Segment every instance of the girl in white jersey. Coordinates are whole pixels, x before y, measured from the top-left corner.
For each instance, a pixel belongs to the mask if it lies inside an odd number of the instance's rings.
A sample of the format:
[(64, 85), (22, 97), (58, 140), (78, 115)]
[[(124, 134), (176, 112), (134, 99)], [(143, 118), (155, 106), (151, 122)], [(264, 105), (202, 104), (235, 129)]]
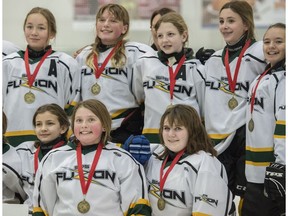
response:
[(2, 63), (3, 75), (2, 73), (3, 81), (2, 89), (3, 95), (3, 107), (8, 119), (8, 126), (6, 135), (11, 144), (15, 146), (22, 142), (36, 139), (33, 126), (31, 120), (34, 113), (39, 106), (49, 103), (55, 103), (68, 110), (72, 108), (72, 104), (75, 97), (77, 86), (79, 89), (79, 77), (75, 76), (79, 69), (77, 62), (70, 56), (62, 52), (51, 50), (50, 40), (54, 39), (56, 35), (56, 23), (54, 15), (47, 9), (38, 7), (34, 7), (27, 15), (24, 22), (23, 28), (26, 40), (28, 44), (26, 50), (13, 53), (4, 58)]
[(33, 215), (67, 216), (76, 215), (82, 215), (86, 213), (90, 216), (96, 216), (109, 215), (113, 216), (134, 215), (151, 215), (151, 210), (148, 198), (147, 189), (143, 167), (127, 152), (114, 144), (107, 141), (110, 139), (111, 123), (111, 118), (107, 109), (102, 102), (93, 99), (80, 102), (76, 106), (72, 118), (72, 129), (76, 139), (67, 145), (51, 151), (46, 156), (42, 161), (36, 176), (34, 195), (34, 210)]
[(26, 199), (25, 197), (24, 203), (28, 205), (30, 211), (32, 212), (33, 198), (34, 183), (35, 175), (38, 169), (38, 165), (44, 156), (52, 149), (54, 149), (66, 144), (67, 141), (66, 138), (70, 123), (68, 118), (65, 112), (59, 105), (55, 104), (49, 104), (41, 106), (37, 109), (33, 117), (33, 125), (35, 129), (35, 133), (37, 137), (37, 141), (27, 141), (17, 146), (17, 152), (20, 157), (22, 165), (21, 173), (21, 177), (23, 182), (23, 188), (26, 194)]
[(231, 215), (232, 198), (232, 194), (228, 188), (228, 182), (226, 172), (224, 166), (220, 163), (216, 157), (216, 153), (207, 134), (199, 116), (196, 110), (190, 106), (179, 104), (168, 108), (162, 116), (160, 123), (160, 133), (161, 145), (154, 151), (152, 156), (146, 165), (145, 170), (148, 183), (149, 197), (152, 208), (152, 215), (162, 216), (169, 216), (180, 215), (184, 216), (199, 215), (203, 215), (224, 216)]
[(2, 132), (3, 136), (2, 139), (3, 143), (2, 150), (2, 202), (5, 203), (18, 204), (22, 203), (26, 196), (24, 191), (22, 187), (23, 185), (20, 174), (21, 174), (21, 162), (20, 158), (17, 153), (15, 147), (11, 146), (8, 141), (6, 137), (4, 135), (6, 131), (7, 127), (7, 118), (4, 112), (2, 112)]
[(253, 11), (250, 5), (245, 1), (236, 1), (227, 2), (221, 9), (219, 15), (219, 29), (226, 43), (224, 48), (215, 52), (205, 64), (205, 74), (206, 82), (204, 107), (205, 119), (205, 126), (208, 134), (213, 142), (218, 154), (218, 158), (224, 165), (227, 171), (229, 182), (229, 187), (233, 194), (243, 196), (246, 187), (245, 170), (245, 110), (249, 86), (258, 74), (262, 73), (266, 65), (264, 58), (262, 47), (262, 42), (256, 42), (254, 34), (254, 30)]
[(122, 143), (132, 134), (141, 134), (143, 125), (143, 115), (131, 91), (132, 77), (132, 67), (136, 60), (146, 52), (149, 51), (153, 52), (153, 49), (147, 45), (134, 42), (128, 42), (123, 39), (128, 35), (129, 27), (129, 15), (127, 11), (123, 6), (116, 4), (107, 4), (100, 8), (96, 16), (96, 27), (97, 35), (93, 44), (83, 49), (76, 59), (81, 66), (81, 98), (78, 100), (97, 99), (104, 103), (108, 110), (112, 118), (112, 129), (111, 133), (112, 141), (118, 143)]
[(286, 147), (285, 130), (286, 121), (285, 119), (286, 103), (285, 99), (286, 75), (286, 64), (285, 51), (286, 43), (285, 35), (286, 28), (285, 24), (277, 23), (268, 28), (263, 38), (263, 49), (266, 61), (269, 63), (261, 75), (258, 76), (251, 84), (249, 91), (249, 102), (246, 107), (246, 169), (247, 187), (243, 203), (242, 216), (258, 215), (265, 216), (272, 216), (285, 215), (285, 199), (286, 195), (285, 186)]
[(136, 97), (139, 104), (143, 103), (145, 107), (144, 118), (144, 126), (142, 134), (146, 136), (151, 143), (159, 143), (159, 124), (161, 116), (169, 105), (174, 104), (186, 104), (194, 107), (199, 114), (201, 111), (201, 99), (205, 83), (202, 74), (203, 66), (199, 60), (194, 59), (192, 48), (186, 48), (185, 45), (188, 40), (188, 28), (182, 16), (174, 12), (170, 12), (162, 16), (155, 25), (155, 29), (157, 33), (158, 44), (161, 50), (153, 53), (147, 53), (138, 60), (134, 66), (132, 89)]

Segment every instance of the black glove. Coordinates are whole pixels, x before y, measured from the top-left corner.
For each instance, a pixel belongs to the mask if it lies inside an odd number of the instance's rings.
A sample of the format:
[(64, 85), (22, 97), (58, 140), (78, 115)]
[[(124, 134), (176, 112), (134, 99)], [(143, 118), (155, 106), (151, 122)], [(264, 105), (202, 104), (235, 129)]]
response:
[(196, 58), (204, 65), (205, 63), (215, 51), (214, 49), (204, 49), (204, 47), (200, 48), (196, 53)]
[(287, 166), (277, 163), (272, 163), (270, 166), (266, 167), (265, 177), (264, 184), (264, 195), (274, 200), (277, 199), (281, 198), (285, 198), (286, 193), (285, 182), (285, 167)]
[(131, 135), (125, 142), (123, 146), (121, 147), (131, 153), (132, 156), (139, 162), (143, 165), (148, 161), (151, 156), (150, 143), (148, 139), (143, 135), (137, 135), (135, 136)]

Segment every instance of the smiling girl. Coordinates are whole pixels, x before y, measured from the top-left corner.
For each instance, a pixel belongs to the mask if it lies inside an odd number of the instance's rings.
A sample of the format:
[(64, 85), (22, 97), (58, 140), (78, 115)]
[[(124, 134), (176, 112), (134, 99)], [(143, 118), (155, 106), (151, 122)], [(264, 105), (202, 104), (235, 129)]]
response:
[(72, 129), (75, 136), (75, 139), (67, 145), (51, 152), (43, 161), (36, 176), (34, 196), (34, 215), (51, 215), (55, 216), (74, 215), (78, 215), (87, 213), (91, 216), (98, 215), (128, 216), (133, 215), (151, 215), (151, 208), (148, 200), (147, 187), (145, 181), (145, 174), (142, 165), (135, 161), (129, 153), (112, 143), (110, 143), (111, 119), (109, 112), (103, 103), (94, 99), (90, 99), (77, 104), (72, 116)]
[(244, 216), (256, 215), (267, 216), (285, 215), (285, 199), (286, 193), (285, 189), (286, 143), (286, 134), (285, 129), (286, 121), (285, 117), (286, 105), (285, 95), (286, 91), (286, 25), (282, 23), (277, 23), (270, 26), (264, 35), (263, 40), (263, 49), (266, 61), (269, 63), (262, 74), (258, 76), (251, 84), (249, 91), (249, 102), (246, 108), (246, 165), (247, 189), (244, 198), (242, 214)]
[(50, 42), (55, 39), (57, 31), (56, 26), (56, 21), (54, 15), (47, 9), (39, 7), (34, 7), (26, 16), (23, 27), (25, 38), (28, 44), (25, 51), (16, 52), (4, 58), (2, 66), (3, 72), (2, 76), (3, 80), (2, 90), (3, 94), (3, 107), (8, 119), (8, 126), (6, 136), (10, 139), (10, 144), (15, 146), (22, 142), (36, 139), (34, 129), (31, 120), (37, 108), (48, 103), (56, 103), (67, 111), (72, 108), (72, 103), (79, 85), (76, 74), (79, 70), (78, 64), (72, 57), (65, 53), (53, 50)]
[(23, 202), (28, 205), (31, 212), (32, 210), (34, 183), (35, 176), (38, 169), (38, 165), (44, 156), (52, 149), (54, 149), (66, 144), (67, 141), (66, 138), (70, 123), (66, 114), (60, 106), (56, 104), (47, 104), (38, 108), (35, 113), (33, 117), (33, 122), (35, 133), (37, 137), (37, 141), (30, 141), (24, 142), (17, 146), (17, 152), (20, 157), (22, 165), (22, 169), (21, 176), (23, 183), (23, 188), (26, 194), (26, 198)]

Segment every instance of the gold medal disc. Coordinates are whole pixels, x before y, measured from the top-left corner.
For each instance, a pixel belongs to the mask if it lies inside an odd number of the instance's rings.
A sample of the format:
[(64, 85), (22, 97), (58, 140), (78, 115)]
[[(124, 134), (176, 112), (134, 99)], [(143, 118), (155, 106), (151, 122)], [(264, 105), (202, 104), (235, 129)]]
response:
[(252, 118), (249, 120), (248, 127), (248, 128), (251, 133), (254, 129), (254, 122)]
[(232, 110), (238, 106), (238, 102), (233, 96), (228, 102), (228, 107)]
[(79, 212), (84, 214), (88, 212), (90, 209), (90, 205), (85, 199), (83, 200), (82, 201), (78, 203), (77, 208)]
[(165, 200), (163, 198), (159, 198), (157, 202), (158, 209), (162, 211), (165, 207)]
[(30, 104), (34, 102), (35, 100), (35, 95), (30, 91), (24, 95), (24, 99), (26, 103)]
[(91, 90), (92, 94), (97, 95), (100, 93), (101, 89), (100, 85), (97, 83), (95, 83), (91, 88)]

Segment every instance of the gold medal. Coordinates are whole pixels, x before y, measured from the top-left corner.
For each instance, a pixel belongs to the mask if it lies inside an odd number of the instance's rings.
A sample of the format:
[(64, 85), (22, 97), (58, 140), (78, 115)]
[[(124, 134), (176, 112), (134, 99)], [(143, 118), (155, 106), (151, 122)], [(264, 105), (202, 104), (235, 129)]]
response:
[(35, 95), (30, 91), (24, 95), (24, 99), (26, 103), (30, 104), (34, 102), (35, 100)]
[(78, 203), (77, 208), (79, 212), (84, 214), (88, 212), (90, 209), (90, 205), (85, 199), (83, 200), (82, 201)]
[(233, 96), (228, 102), (228, 107), (232, 110), (238, 106), (238, 102)]
[(158, 209), (162, 211), (163, 209), (164, 211), (165, 205), (165, 200), (161, 197), (160, 197), (157, 202)]
[(249, 120), (248, 127), (248, 128), (251, 133), (254, 129), (254, 122), (252, 118)]
[(101, 89), (100, 85), (98, 83), (94, 83), (96, 84), (92, 85), (91, 90), (92, 94), (97, 95), (100, 93)]

